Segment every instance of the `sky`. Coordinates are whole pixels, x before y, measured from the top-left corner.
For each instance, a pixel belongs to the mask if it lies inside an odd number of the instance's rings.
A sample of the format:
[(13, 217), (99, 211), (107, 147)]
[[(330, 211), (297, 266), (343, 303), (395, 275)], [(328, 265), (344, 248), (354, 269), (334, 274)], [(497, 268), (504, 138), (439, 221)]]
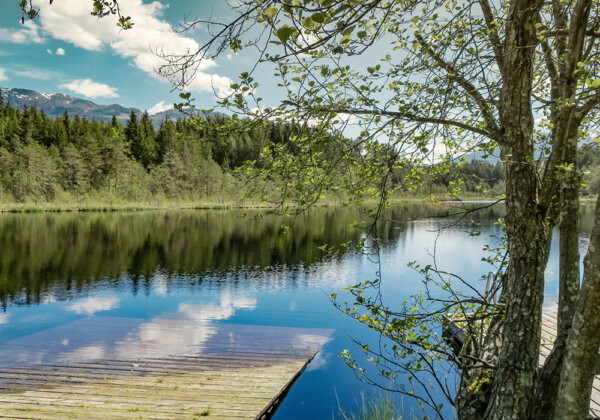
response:
[[(32, 0), (34, 6), (41, 11), (35, 20), (22, 23), (18, 0), (0, 0), (0, 87), (32, 89), (44, 93), (64, 93), (91, 100), (99, 104), (116, 104), (147, 110), (152, 114), (168, 109), (181, 100), (170, 82), (158, 75), (156, 71), (164, 61), (153, 52), (160, 49), (175, 54), (198, 50), (210, 36), (204, 28), (178, 33), (173, 31), (187, 15), (189, 21), (197, 18), (229, 22), (236, 14), (226, 0), (119, 0), (123, 15), (132, 17), (134, 29), (124, 31), (116, 26), (116, 17), (111, 16), (100, 19), (91, 16), (92, 0), (54, 0), (51, 6), (48, 0)], [(205, 61), (193, 82), (186, 90), (191, 92), (199, 109), (212, 109), (216, 103), (215, 93), (224, 93), (233, 82), (237, 82), (240, 73), (251, 70), (257, 60), (257, 54), (247, 48), (236, 54), (228, 51), (213, 60)], [(273, 78), (274, 67), (263, 64), (253, 75), (260, 84), (255, 94), (263, 99), (262, 106), (278, 105), (283, 96)], [(382, 42), (382, 47), (373, 47), (360, 56), (344, 59), (355, 68), (376, 64), (382, 56), (389, 52), (389, 42)], [(350, 127), (344, 134), (354, 136), (361, 130), (357, 127)]]
[[(131, 16), (134, 23), (133, 30), (122, 31), (116, 25), (116, 18), (108, 17), (101, 19), (91, 16), (92, 0), (55, 0), (51, 6), (48, 0), (33, 0), (33, 4), (41, 11), (39, 17), (22, 25), (18, 0), (0, 0), (0, 87), (32, 89), (44, 93), (64, 93), (88, 99), (100, 104), (118, 104), (156, 112), (168, 109), (175, 102), (179, 102), (178, 93), (169, 82), (157, 75), (156, 70), (161, 64), (161, 59), (152, 52), (158, 49), (176, 53), (199, 49), (208, 34), (203, 30), (175, 34), (172, 28), (178, 26), (185, 16), (223, 20), (234, 15), (225, 0), (172, 0), (168, 1), (124, 0), (120, 2), (124, 15)], [(241, 72), (250, 67), (257, 59), (243, 50), (240, 54), (225, 54), (213, 61), (206, 62), (192, 84), (188, 88), (200, 108), (211, 108), (215, 102), (214, 90), (224, 92)], [(262, 90), (270, 90), (267, 82)]]

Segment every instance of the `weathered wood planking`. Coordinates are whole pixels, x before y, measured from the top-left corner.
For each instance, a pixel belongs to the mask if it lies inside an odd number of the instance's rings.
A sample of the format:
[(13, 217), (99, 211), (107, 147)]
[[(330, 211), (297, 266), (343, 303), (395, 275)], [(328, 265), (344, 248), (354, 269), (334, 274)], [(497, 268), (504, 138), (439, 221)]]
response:
[[(557, 314), (553, 313), (542, 313), (542, 327), (540, 353), (540, 365), (543, 364), (552, 349), (557, 332)], [(595, 418), (600, 418), (600, 375), (596, 375), (593, 384), (590, 406), (590, 417)]]
[[(183, 346), (178, 354), (164, 355), (164, 346), (156, 349), (157, 357), (151, 357), (151, 340), (134, 340), (139, 329), (131, 319), (112, 329), (104, 327), (107, 321), (119, 324), (117, 319), (105, 320), (92, 318), (57, 327), (0, 345), (0, 417), (36, 419), (99, 419), (122, 418), (183, 419), (260, 419), (270, 417), (289, 389), (315, 355), (319, 346), (328, 341), (331, 330), (283, 328), (279, 327), (239, 326), (231, 324), (211, 325), (210, 338), (199, 343), (182, 337)], [(125, 357), (119, 343), (127, 344), (124, 348), (143, 348), (143, 357)], [(103, 352), (79, 351), (92, 347), (102, 344)], [(88, 330), (96, 322), (104, 328)], [(83, 329), (95, 334), (76, 334)], [(178, 335), (170, 333), (170, 340)], [(102, 358), (92, 358), (101, 353)], [(38, 347), (29, 347), (36, 342)]]

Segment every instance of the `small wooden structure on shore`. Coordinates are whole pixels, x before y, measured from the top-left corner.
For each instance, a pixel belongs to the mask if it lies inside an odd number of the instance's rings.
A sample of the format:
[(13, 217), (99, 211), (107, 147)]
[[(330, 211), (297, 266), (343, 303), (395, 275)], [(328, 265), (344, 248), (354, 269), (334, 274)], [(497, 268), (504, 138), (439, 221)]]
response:
[[(108, 339), (114, 346), (106, 346), (106, 335), (110, 329), (99, 320), (84, 320), (77, 326), (78, 321), (8, 342), (0, 345), (0, 417), (25, 419), (91, 419), (134, 418), (171, 419), (266, 419), (271, 417), (293, 384), (314, 357), (320, 346), (329, 340), (330, 330), (251, 326), (222, 324), (199, 340), (193, 340), (177, 354), (167, 354), (160, 348), (161, 334), (165, 340), (177, 336), (172, 329), (179, 329), (180, 334), (190, 333), (189, 325), (168, 322), (144, 338), (144, 323), (124, 337)], [(89, 328), (87, 336), (78, 334), (84, 327)], [(127, 350), (139, 349), (139, 354), (131, 353), (126, 358)], [(68, 335), (69, 327), (74, 328), (74, 333)], [(74, 346), (66, 335), (75, 340)]]
[[(557, 333), (557, 315), (553, 313), (543, 313), (542, 316), (540, 352), (539, 364), (542, 365), (550, 353)], [(446, 318), (443, 327), (443, 335), (451, 349), (454, 353), (458, 355), (465, 341), (466, 335), (460, 326), (453, 322), (450, 318)], [(600, 419), (600, 375), (596, 375), (593, 384), (590, 405), (590, 417)]]

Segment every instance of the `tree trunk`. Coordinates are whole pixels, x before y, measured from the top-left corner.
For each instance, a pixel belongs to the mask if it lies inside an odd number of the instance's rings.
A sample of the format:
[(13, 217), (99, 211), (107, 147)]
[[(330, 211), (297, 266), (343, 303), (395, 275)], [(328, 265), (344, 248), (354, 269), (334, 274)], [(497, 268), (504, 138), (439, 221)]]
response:
[(560, 271), (559, 294), (558, 323), (558, 338), (566, 338), (571, 328), (580, 286), (580, 276), (579, 229), (580, 207), (579, 202), (580, 178), (577, 171), (576, 160), (576, 139), (574, 149), (572, 153), (573, 169), (565, 174), (561, 191), (560, 249)]
[(485, 418), (502, 420), (526, 418), (538, 365), (544, 278), (544, 272), (549, 252), (549, 239), (546, 215), (547, 210), (538, 204), (539, 187), (537, 169), (534, 163), (533, 130), (534, 123), (531, 108), (534, 51), (537, 41), (535, 26), (543, 1), (511, 1), (507, 17), (503, 59), (508, 70), (504, 75), (501, 95), (500, 122), (503, 139), (503, 154), (506, 164), (506, 228), (510, 260), (503, 293), (506, 304), (498, 365), (492, 385), (490, 400), (485, 414)]
[(570, 130), (570, 136), (567, 141), (565, 162), (572, 165), (571, 169), (562, 175), (560, 187), (560, 219), (559, 223), (560, 235), (560, 259), (558, 317), (558, 331), (552, 350), (539, 374), (535, 392), (535, 403), (532, 404), (530, 418), (538, 420), (546, 420), (554, 415), (558, 392), (558, 385), (565, 355), (568, 335), (571, 328), (580, 286), (580, 268), (579, 238), (580, 208), (579, 200), (580, 180), (576, 160), (578, 123), (574, 123)]
[[(461, 361), (461, 376), (455, 404), (458, 420), (478, 420), (483, 417), (489, 400), (491, 384), (494, 374), (493, 369), (476, 367), (478, 358), (493, 366), (498, 364), (498, 354), (502, 341), (502, 321), (500, 317), (496, 317), (491, 320), (484, 337), (469, 337), (464, 344), (459, 357)], [(478, 346), (473, 345), (475, 340), (481, 341)]]
[(598, 354), (600, 343), (600, 203), (600, 197), (596, 203), (594, 228), (593, 228), (587, 253), (584, 263), (584, 275), (582, 288), (579, 295), (571, 329), (566, 344), (566, 355), (562, 367), (558, 392), (557, 405), (554, 418), (557, 420), (562, 419), (585, 419), (588, 415), (592, 386), (597, 367)]
[(538, 365), (544, 276), (549, 250), (549, 229), (546, 223), (545, 213), (535, 202), (537, 187), (534, 165), (523, 162), (515, 161), (507, 163), (507, 226), (508, 244), (510, 259), (506, 284), (504, 292), (506, 304), (503, 332), (497, 371), (493, 382), (491, 398), (485, 417), (492, 419), (521, 419), (526, 418)]

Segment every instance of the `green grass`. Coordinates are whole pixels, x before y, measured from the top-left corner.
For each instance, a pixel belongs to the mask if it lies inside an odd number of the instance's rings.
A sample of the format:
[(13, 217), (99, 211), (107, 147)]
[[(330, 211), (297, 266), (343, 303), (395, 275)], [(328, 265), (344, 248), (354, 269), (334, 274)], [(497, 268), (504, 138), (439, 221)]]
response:
[(360, 401), (356, 401), (357, 409), (352, 412), (348, 412), (341, 407), (338, 399), (338, 406), (339, 414), (337, 418), (341, 420), (401, 420), (402, 418), (399, 411), (396, 407), (393, 399), (391, 395), (382, 392), (367, 398), (364, 394), (361, 394)]
[(194, 416), (201, 417), (207, 417), (211, 415), (210, 411), (210, 407), (206, 409), (205, 410), (200, 412), (194, 413)]
[[(274, 207), (273, 203), (264, 202), (257, 198), (243, 198), (229, 196), (217, 197), (209, 197), (197, 199), (181, 199), (149, 198), (139, 201), (116, 198), (101, 194), (85, 195), (77, 197), (64, 193), (58, 194), (53, 202), (28, 202), (20, 203), (14, 201), (6, 195), (2, 195), (0, 190), (0, 213), (33, 213), (56, 212), (129, 212), (151, 210), (174, 209), (212, 209), (217, 210), (240, 209), (269, 209)], [(424, 203), (429, 196), (406, 193), (397, 193), (390, 196), (390, 204), (417, 203)], [(331, 195), (317, 202), (317, 207), (332, 207), (345, 206), (350, 204), (349, 198), (342, 195)], [(461, 195), (462, 200), (492, 199), (491, 195)], [(379, 202), (374, 199), (366, 199), (360, 204), (366, 206), (374, 206)], [(441, 195), (435, 198), (442, 201), (450, 198)]]
[(250, 209), (269, 208), (263, 204), (249, 202), (245, 203), (234, 202), (221, 204), (206, 202), (172, 203), (128, 203), (124, 204), (82, 203), (62, 203), (54, 202), (52, 203), (26, 204), (24, 203), (0, 203), (0, 213), (48, 213), (71, 212), (130, 212), (154, 210), (179, 209), (210, 209), (217, 210), (240, 209)]

